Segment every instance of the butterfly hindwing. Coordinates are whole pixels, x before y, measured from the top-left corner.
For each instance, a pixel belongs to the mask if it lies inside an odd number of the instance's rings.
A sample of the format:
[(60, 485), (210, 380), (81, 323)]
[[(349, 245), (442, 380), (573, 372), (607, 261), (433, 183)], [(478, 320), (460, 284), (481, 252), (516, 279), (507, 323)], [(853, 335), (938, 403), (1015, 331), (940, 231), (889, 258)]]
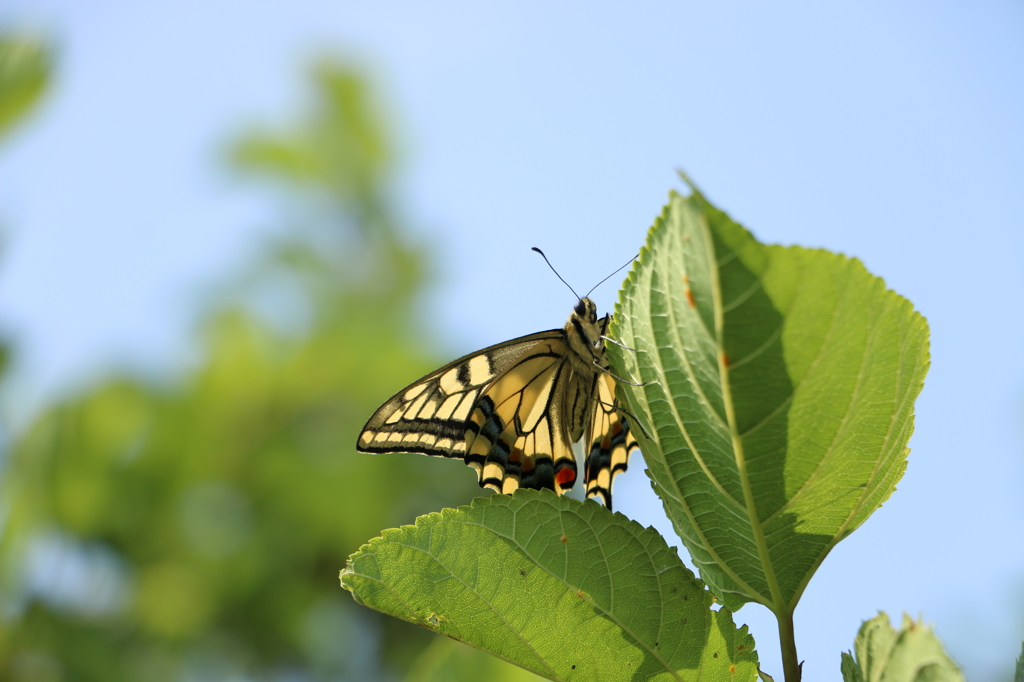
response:
[(559, 409), (567, 368), (565, 343), (550, 340), (532, 349), (484, 390), (471, 416), (464, 461), (478, 471), (481, 485), (509, 494), (518, 487), (545, 488), (561, 491), (571, 488), (576, 478), (576, 465), (570, 442), (565, 437)]
[(612, 483), (616, 475), (626, 470), (631, 450), (639, 447), (637, 440), (630, 430), (629, 422), (622, 412), (615, 397), (613, 379), (609, 374), (601, 374), (597, 381), (595, 406), (585, 442), (588, 448), (584, 467), (587, 497), (599, 496), (610, 510), (612, 502), (611, 495)]
[(585, 465), (587, 497), (599, 496), (610, 509), (612, 478), (625, 469), (630, 451), (638, 445), (615, 401), (615, 386), (605, 357), (603, 335), (611, 318), (597, 318), (593, 301), (581, 298), (565, 327), (514, 339), (460, 358), (402, 389), (376, 411), (360, 434), (356, 449), (372, 454), (401, 452), (462, 459), (478, 473), (479, 484), (507, 494), (519, 487), (552, 489), (560, 494), (572, 488), (578, 475), (572, 444), (584, 438), (588, 452)]

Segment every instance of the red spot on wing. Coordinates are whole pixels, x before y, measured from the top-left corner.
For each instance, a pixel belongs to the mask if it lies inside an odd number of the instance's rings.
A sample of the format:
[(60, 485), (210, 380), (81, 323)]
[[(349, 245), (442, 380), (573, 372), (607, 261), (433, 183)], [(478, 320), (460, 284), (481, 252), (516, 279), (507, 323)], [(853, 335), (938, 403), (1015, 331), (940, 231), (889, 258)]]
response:
[(555, 482), (561, 487), (570, 487), (575, 481), (577, 473), (568, 467), (564, 467), (555, 474)]

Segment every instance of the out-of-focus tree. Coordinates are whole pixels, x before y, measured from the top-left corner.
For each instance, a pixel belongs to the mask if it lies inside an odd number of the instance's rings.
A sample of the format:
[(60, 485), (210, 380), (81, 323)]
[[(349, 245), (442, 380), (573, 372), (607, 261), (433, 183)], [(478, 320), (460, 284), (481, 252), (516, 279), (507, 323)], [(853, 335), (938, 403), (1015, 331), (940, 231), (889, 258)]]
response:
[(416, 515), (469, 500), (479, 489), (461, 463), (400, 455), (375, 457), (355, 453), (354, 442), (364, 420), (391, 391), (439, 364), (420, 343), (413, 310), (425, 278), (425, 256), (402, 228), (388, 186), (392, 163), (387, 136), (362, 79), (346, 69), (325, 61), (314, 69), (315, 103), (309, 115), (284, 133), (251, 132), (231, 146), (233, 168), (263, 177), (281, 197), (283, 229), (265, 245), (256, 261), (208, 313), (202, 327), (203, 359), (169, 383), (116, 375), (47, 409), (8, 442), (2, 481), (0, 679), (101, 681), (238, 679), (353, 680), (401, 679), (417, 660), (466, 669), (476, 664), (461, 654), (452, 663), (432, 649), (417, 659), (434, 635), (358, 606), (339, 588), (338, 575), (349, 553), (384, 527), (410, 522)]
[[(20, 121), (24, 120), (39, 103), (48, 87), (52, 68), (52, 49), (41, 37), (3, 30), (0, 34), (0, 143), (4, 142)], [(0, 380), (4, 376), (9, 360), (9, 343), (4, 339), (0, 339)]]
[(0, 33), (0, 142), (12, 130), (17, 122), (24, 120), (41, 99), (49, 84), (52, 60), (52, 49), (47, 42), (37, 36), (11, 32)]

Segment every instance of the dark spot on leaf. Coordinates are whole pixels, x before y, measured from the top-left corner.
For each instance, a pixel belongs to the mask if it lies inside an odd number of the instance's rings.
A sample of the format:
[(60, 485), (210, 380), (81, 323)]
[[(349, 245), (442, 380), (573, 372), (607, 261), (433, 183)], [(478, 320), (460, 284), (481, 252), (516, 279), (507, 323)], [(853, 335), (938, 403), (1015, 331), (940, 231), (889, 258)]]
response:
[(691, 308), (696, 308), (696, 304), (695, 299), (690, 288), (686, 287), (685, 291), (685, 295), (687, 299), (687, 301)]
[(714, 654), (713, 652), (713, 657), (716, 658), (718, 658), (718, 654), (716, 651)]
[(561, 542), (563, 543), (567, 543), (567, 538), (564, 534), (562, 537), (561, 535)]

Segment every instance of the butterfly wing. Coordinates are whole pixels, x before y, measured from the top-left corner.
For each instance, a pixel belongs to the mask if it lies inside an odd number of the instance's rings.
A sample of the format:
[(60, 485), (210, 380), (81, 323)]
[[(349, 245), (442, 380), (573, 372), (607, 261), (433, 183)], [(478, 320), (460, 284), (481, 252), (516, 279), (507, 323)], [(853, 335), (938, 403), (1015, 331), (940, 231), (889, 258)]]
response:
[(529, 350), (508, 369), (483, 390), (467, 425), (465, 462), (478, 472), (481, 486), (490, 487), (499, 492), (510, 493), (519, 487), (539, 489), (546, 488), (562, 493), (572, 488), (577, 476), (572, 441), (567, 434), (562, 413), (566, 385), (572, 375), (566, 358), (567, 348), (562, 341), (550, 340)]
[(357, 450), (369, 453), (403, 452), (462, 459), (477, 471), (480, 484), (507, 493), (518, 487), (545, 488), (562, 491), (572, 487), (576, 477), (576, 464), (560, 418), (558, 400), (565, 380), (566, 354), (565, 332), (561, 329), (529, 335), (490, 347), (458, 359), (424, 377), (398, 392), (372, 415), (358, 438)]
[(561, 494), (572, 488), (578, 475), (572, 445), (582, 437), (588, 450), (585, 465), (587, 497), (600, 497), (610, 510), (612, 479), (627, 468), (629, 453), (639, 445), (630, 432), (630, 424), (616, 403), (614, 378), (610, 374), (602, 340), (611, 317), (597, 318), (593, 301), (582, 298), (564, 328), (534, 334), (498, 344), (456, 360), (402, 389), (373, 414), (358, 438), (357, 450), (369, 453), (403, 452), (462, 459), (477, 472), (480, 485), (508, 494), (519, 487), (551, 489)]
[(596, 377), (593, 393), (591, 417), (584, 442), (588, 448), (584, 466), (586, 497), (600, 496), (608, 510), (612, 509), (612, 483), (615, 476), (627, 470), (629, 454), (640, 445), (630, 430), (629, 420), (623, 415), (615, 395), (615, 379), (605, 371)]

